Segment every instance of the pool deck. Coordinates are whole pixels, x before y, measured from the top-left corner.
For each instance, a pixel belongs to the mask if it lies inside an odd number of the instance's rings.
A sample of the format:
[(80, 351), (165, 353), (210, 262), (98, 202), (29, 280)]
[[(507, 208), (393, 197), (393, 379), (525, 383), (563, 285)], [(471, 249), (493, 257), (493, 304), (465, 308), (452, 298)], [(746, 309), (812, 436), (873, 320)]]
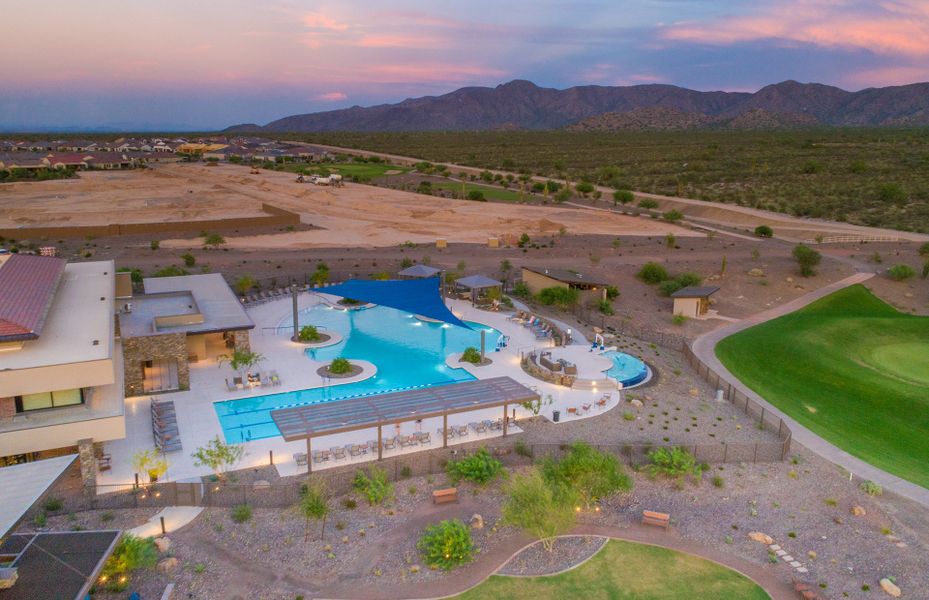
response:
[[(194, 480), (211, 472), (208, 468), (194, 466), (190, 452), (223, 434), (213, 402), (326, 386), (316, 369), (326, 363), (310, 360), (304, 352), (305, 346), (290, 341), (290, 331), (275, 331), (276, 326), (291, 315), (291, 298), (283, 298), (251, 308), (247, 312), (257, 326), (251, 333), (251, 348), (265, 357), (258, 371), (276, 370), (282, 379), (279, 386), (229, 392), (224, 381), (235, 375), (228, 365), (219, 366), (215, 358), (190, 364), (191, 389), (153, 396), (157, 401), (174, 401), (183, 450), (167, 454), (169, 465), (167, 480)], [(611, 390), (602, 389), (573, 389), (542, 382), (523, 372), (520, 366), (520, 354), (535, 348), (551, 347), (551, 340), (537, 340), (531, 331), (508, 319), (509, 314), (477, 310), (465, 301), (450, 300), (449, 305), (458, 317), (493, 327), (510, 337), (508, 346), (497, 353), (490, 347), (487, 355), (493, 363), (483, 366), (461, 365), (478, 379), (508, 376), (539, 391), (543, 399), (551, 399), (551, 403), (543, 406), (541, 414), (551, 420), (554, 409), (560, 411), (562, 421), (592, 418), (616, 406), (620, 395), (614, 387), (607, 405), (601, 408), (594, 406), (585, 414), (582, 405), (593, 404)], [(112, 456), (112, 469), (98, 475), (98, 494), (113, 491), (111, 486), (129, 484), (135, 479), (130, 458), (135, 452), (153, 448), (149, 395), (125, 399), (126, 439), (105, 443), (105, 451)], [(268, 465), (272, 451), (275, 466), (282, 477), (306, 472), (306, 467), (297, 467), (293, 454), (306, 452), (305, 442), (285, 442), (280, 436), (246, 442), (246, 454), (238, 468)], [(588, 351), (588, 341), (578, 337), (574, 344), (561, 350), (577, 364), (580, 372), (593, 375), (609, 367), (607, 359)], [(373, 429), (314, 438), (314, 449), (365, 443), (372, 438)], [(403, 423), (398, 431), (385, 431), (385, 435), (408, 434), (418, 431), (430, 431), (433, 439), (431, 448), (442, 444), (436, 433), (442, 421), (438, 418), (419, 423)], [(503, 416), (498, 409), (452, 415), (448, 424), (457, 426)], [(317, 469), (373, 460), (371, 456), (363, 455), (313, 467)], [(299, 309), (308, 308), (323, 301), (317, 294), (300, 294)], [(498, 437), (500, 432), (478, 434), (472, 430), (465, 442)], [(424, 449), (416, 446), (388, 452), (388, 457)], [(366, 378), (370, 373), (363, 373), (357, 377), (330, 382), (334, 386)], [(517, 418), (532, 416), (522, 407), (516, 409)], [(577, 408), (578, 415), (568, 415), (568, 408)]]

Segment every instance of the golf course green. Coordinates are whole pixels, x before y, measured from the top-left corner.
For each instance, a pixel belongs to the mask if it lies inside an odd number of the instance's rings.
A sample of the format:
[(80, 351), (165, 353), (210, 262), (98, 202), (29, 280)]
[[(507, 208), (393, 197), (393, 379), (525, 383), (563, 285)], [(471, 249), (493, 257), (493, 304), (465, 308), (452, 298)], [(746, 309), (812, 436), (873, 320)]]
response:
[(772, 404), (818, 435), (853, 455), (916, 484), (929, 488), (929, 333), (929, 318), (899, 313), (860, 284), (837, 291), (800, 310), (724, 338), (716, 347), (716, 354), (729, 371)]

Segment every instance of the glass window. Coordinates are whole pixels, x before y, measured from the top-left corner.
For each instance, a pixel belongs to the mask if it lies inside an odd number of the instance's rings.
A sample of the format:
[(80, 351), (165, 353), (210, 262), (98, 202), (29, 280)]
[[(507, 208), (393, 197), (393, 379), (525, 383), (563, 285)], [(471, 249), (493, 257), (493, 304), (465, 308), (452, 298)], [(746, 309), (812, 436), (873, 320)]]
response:
[(50, 408), (53, 406), (51, 393), (45, 392), (46, 393), (30, 394), (22, 396), (22, 410), (25, 411), (36, 410)]
[(16, 398), (17, 412), (24, 412), (59, 407), (78, 405), (83, 403), (83, 391), (80, 387), (75, 389), (24, 395)]
[(75, 389), (52, 392), (53, 405), (57, 407), (81, 404), (83, 402), (82, 391), (80, 388)]

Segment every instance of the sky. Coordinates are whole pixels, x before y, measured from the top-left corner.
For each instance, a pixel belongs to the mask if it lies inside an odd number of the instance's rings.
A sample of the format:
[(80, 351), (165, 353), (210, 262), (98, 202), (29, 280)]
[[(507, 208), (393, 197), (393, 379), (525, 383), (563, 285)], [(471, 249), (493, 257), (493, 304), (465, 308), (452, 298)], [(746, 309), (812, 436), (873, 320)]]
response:
[(265, 123), (288, 115), (399, 101), (406, 98), (446, 93), (467, 85), (494, 86), (517, 78), (548, 87), (666, 83), (702, 90), (752, 91), (787, 79), (836, 85), (848, 90), (929, 81), (929, 0), (459, 0), (340, 0), (334, 3), (303, 0), (84, 0), (11, 3), (3, 9), (0, 30), (0, 130), (87, 128), (212, 130), (239, 123)]

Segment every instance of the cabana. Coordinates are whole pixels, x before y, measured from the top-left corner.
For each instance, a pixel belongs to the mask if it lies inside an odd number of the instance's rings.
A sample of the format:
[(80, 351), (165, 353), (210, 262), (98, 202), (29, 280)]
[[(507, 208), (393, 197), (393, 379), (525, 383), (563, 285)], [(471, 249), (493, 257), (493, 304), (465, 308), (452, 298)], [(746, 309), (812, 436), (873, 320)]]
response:
[(671, 294), (673, 301), (673, 315), (682, 315), (688, 318), (698, 318), (706, 314), (709, 309), (709, 297), (721, 289), (716, 286), (690, 286), (681, 289)]
[(462, 287), (468, 289), (470, 293), (472, 303), (476, 303), (479, 294), (484, 290), (498, 288), (502, 291), (503, 282), (481, 275), (473, 275), (456, 280), (456, 286)]
[(401, 278), (414, 279), (433, 277), (441, 273), (440, 269), (426, 265), (418, 264), (402, 270), (398, 274)]
[[(439, 417), (443, 419), (443, 448), (448, 446), (448, 417), (455, 414), (491, 408), (502, 407), (503, 435), (508, 434), (506, 414), (509, 406), (538, 400), (539, 394), (508, 377), (497, 377), (489, 379), (470, 381), (341, 400), (281, 409), (271, 411), (271, 417), (285, 441), (307, 440), (307, 457), (313, 457), (311, 442), (313, 438), (340, 433), (376, 428), (378, 461), (383, 458), (383, 427), (410, 421)], [(311, 470), (312, 460), (307, 460)]]

